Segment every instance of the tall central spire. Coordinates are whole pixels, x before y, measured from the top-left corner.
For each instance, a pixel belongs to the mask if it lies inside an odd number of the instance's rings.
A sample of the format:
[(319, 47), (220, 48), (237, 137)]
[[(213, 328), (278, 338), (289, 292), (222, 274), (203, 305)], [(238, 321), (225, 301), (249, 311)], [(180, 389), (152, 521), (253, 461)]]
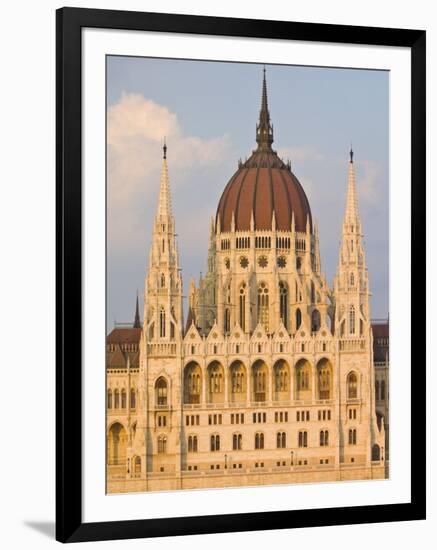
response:
[(268, 108), (267, 94), (266, 73), (265, 66), (263, 72), (263, 79), (262, 90), (261, 107), (259, 117), (259, 122), (256, 128), (256, 140), (258, 144), (258, 149), (267, 151), (271, 150), (271, 146), (273, 142), (273, 127), (270, 122), (270, 114)]

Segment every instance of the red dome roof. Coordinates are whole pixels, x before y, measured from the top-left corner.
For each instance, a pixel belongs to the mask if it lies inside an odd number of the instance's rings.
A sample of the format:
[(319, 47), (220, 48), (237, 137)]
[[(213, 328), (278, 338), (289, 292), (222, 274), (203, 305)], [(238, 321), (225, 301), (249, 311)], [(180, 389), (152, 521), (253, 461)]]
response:
[(220, 218), (220, 232), (231, 232), (232, 215), (234, 214), (236, 230), (243, 231), (250, 229), (251, 214), (253, 213), (255, 230), (270, 230), (272, 226), (272, 218), (274, 212), (277, 230), (290, 231), (291, 227), (292, 216), (294, 212), (295, 227), (296, 231), (305, 232), (307, 219), (309, 217), (310, 227), (312, 231), (312, 220), (310, 206), (304, 190), (296, 177), (291, 171), (273, 151), (266, 153), (255, 151), (251, 157), (243, 164), (231, 178), (222, 195), (218, 206), (216, 220), (216, 227)]
[(264, 72), (261, 109), (256, 136), (258, 147), (247, 161), (240, 164), (238, 169), (227, 184), (219, 202), (216, 218), (216, 231), (218, 222), (220, 222), (220, 232), (231, 232), (232, 217), (234, 214), (235, 224), (235, 230), (240, 231), (250, 230), (251, 216), (253, 212), (255, 230), (271, 230), (273, 214), (275, 214), (276, 226), (277, 230), (290, 231), (293, 213), (296, 231), (305, 232), (308, 217), (312, 232), (312, 220), (310, 206), (304, 190), (295, 175), (291, 172), (290, 167), (281, 160), (271, 146), (273, 139), (273, 128), (270, 122), (270, 117), (267, 104), (267, 94), (265, 76)]

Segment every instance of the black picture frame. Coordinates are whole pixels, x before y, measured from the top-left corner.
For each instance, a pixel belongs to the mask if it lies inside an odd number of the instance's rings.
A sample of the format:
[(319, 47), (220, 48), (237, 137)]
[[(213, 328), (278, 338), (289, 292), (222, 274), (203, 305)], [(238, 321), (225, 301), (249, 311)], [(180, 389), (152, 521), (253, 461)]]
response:
[(426, 511), (425, 369), (426, 353), (423, 338), (423, 323), (411, 323), (411, 342), (420, 341), (421, 345), (414, 348), (414, 364), (411, 357), (411, 502), (395, 504), (191, 517), (82, 523), (82, 400), (78, 398), (82, 388), (81, 362), (82, 352), (82, 258), (81, 117), (81, 59), (82, 53), (81, 32), (83, 28), (117, 29), (243, 37), (405, 47), (411, 49), (411, 166), (412, 220), (411, 311), (412, 319), (425, 319), (425, 168), (425, 79), (426, 33), (422, 30), (413, 30), (226, 18), (72, 8), (61, 8), (56, 13), (57, 161), (57, 226), (56, 359), (57, 365), (56, 398), (56, 539), (62, 542), (88, 541), (212, 533), (413, 520), (425, 519)]

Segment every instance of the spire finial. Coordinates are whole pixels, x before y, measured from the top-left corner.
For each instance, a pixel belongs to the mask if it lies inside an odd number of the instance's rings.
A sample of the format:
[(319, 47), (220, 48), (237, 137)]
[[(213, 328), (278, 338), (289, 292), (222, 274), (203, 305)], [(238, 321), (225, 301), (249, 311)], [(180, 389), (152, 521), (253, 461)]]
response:
[(352, 146), (352, 144), (351, 142), (350, 153), (349, 151), (350, 157), (350, 163), (353, 163), (353, 158), (354, 154)]
[(133, 327), (136, 328), (141, 328), (141, 325), (139, 311), (139, 299), (138, 290), (137, 288), (136, 303), (136, 307), (134, 323)]
[(256, 139), (259, 149), (269, 150), (273, 141), (273, 128), (270, 122), (270, 114), (268, 108), (266, 74), (266, 69), (264, 65), (263, 70), (263, 77), (262, 90), (261, 107), (259, 117), (259, 122), (256, 128)]
[(163, 153), (163, 159), (166, 159), (167, 149), (166, 141), (166, 137), (164, 136)]

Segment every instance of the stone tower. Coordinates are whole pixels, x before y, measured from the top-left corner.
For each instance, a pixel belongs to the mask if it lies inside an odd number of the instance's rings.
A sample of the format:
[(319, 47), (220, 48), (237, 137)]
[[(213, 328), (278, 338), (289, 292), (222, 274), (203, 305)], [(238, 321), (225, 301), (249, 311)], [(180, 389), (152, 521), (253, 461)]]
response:
[(183, 289), (175, 231), (175, 220), (173, 215), (167, 164), (167, 147), (164, 143), (158, 204), (154, 221), (148, 269), (145, 280), (144, 307), (144, 323), (140, 346), (139, 407), (138, 422), (133, 454), (141, 457), (141, 477), (147, 477), (147, 472), (164, 470), (176, 472), (179, 470), (179, 441), (180, 415), (177, 404), (181, 401), (180, 374), (181, 345), (183, 333)]
[(370, 328), (369, 305), (369, 294), (368, 273), (366, 265), (361, 222), (359, 214), (356, 193), (355, 176), (353, 158), (353, 152), (351, 149), (349, 167), (346, 206), (342, 229), (342, 235), (337, 273), (334, 283), (334, 288), (337, 310), (337, 333), (339, 337), (368, 337)]
[(182, 295), (182, 279), (179, 267), (179, 262), (175, 231), (175, 222), (172, 209), (167, 163), (167, 146), (164, 145), (158, 206), (154, 222), (151, 248), (149, 258), (149, 264), (145, 287), (145, 304), (144, 317), (147, 330), (146, 338), (150, 342), (164, 342), (174, 341), (181, 337), (183, 324)]
[(334, 282), (334, 295), (336, 315), (335, 324), (335, 333), (338, 343), (338, 359), (337, 363), (338, 377), (342, 382), (340, 389), (339, 414), (341, 422), (340, 437), (340, 462), (347, 463), (362, 460), (370, 464), (374, 447), (383, 450), (384, 444), (384, 428), (377, 425), (374, 395), (373, 340), (369, 306), (369, 283), (363, 243), (363, 235), (357, 200), (353, 154), (351, 148), (348, 172), (348, 186), (337, 272)]

